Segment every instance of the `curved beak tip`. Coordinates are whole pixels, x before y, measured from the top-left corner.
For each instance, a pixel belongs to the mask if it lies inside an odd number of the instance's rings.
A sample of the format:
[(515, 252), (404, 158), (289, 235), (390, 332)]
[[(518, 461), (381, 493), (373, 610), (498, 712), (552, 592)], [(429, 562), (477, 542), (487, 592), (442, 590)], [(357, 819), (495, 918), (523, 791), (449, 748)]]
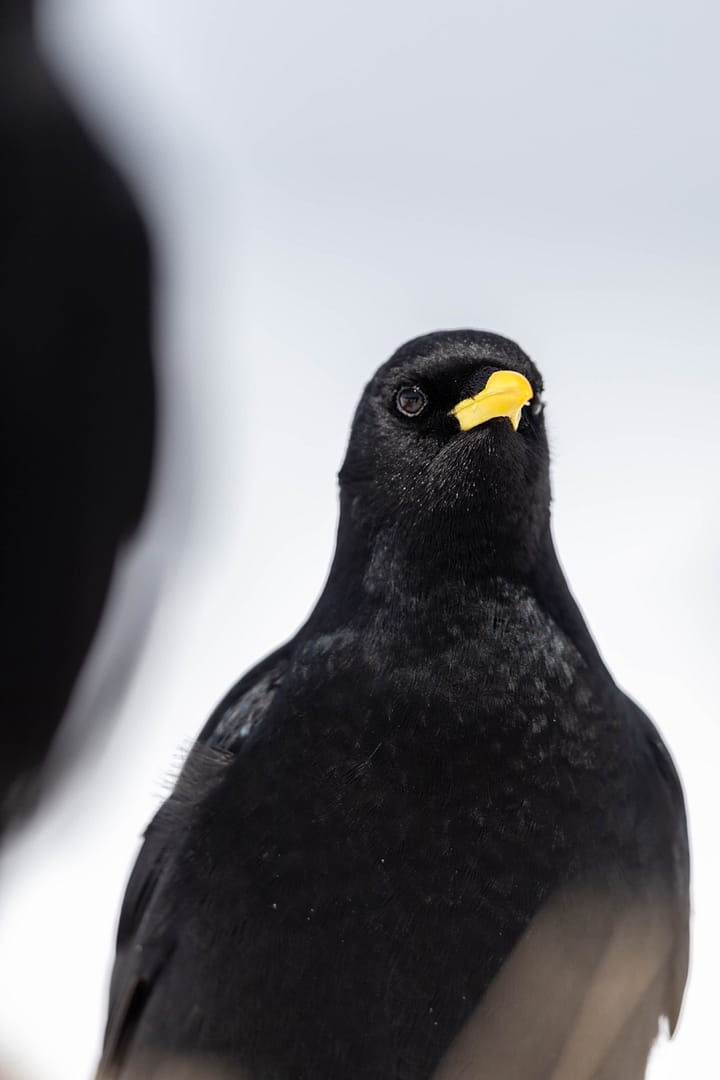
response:
[(492, 374), (481, 392), (458, 403), (450, 412), (457, 420), (462, 430), (467, 431), (494, 418), (507, 417), (517, 431), (523, 409), (532, 399), (535, 393), (526, 377), (515, 371), (499, 370)]

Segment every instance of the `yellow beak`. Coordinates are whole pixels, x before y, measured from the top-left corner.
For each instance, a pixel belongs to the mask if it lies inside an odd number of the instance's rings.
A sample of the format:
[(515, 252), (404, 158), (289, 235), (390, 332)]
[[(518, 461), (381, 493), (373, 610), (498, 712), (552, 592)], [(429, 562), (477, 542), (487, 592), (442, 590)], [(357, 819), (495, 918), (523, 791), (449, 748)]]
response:
[(522, 408), (530, 402), (534, 395), (529, 381), (521, 374), (513, 371), (499, 370), (491, 375), (484, 389), (479, 393), (458, 403), (451, 411), (450, 415), (455, 416), (462, 430), (467, 431), (496, 417), (509, 417), (516, 431), (520, 421)]

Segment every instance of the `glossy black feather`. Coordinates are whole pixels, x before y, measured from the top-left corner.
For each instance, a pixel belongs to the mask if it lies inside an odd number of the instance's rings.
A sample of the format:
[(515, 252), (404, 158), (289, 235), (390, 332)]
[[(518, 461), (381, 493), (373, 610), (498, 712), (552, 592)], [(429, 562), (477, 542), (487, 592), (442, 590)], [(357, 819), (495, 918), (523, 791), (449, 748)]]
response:
[[(214, 714), (168, 802), (150, 831), (123, 914), (104, 1063), (110, 1074), (165, 1058), (223, 1063), (250, 1080), (479, 1078), (494, 1077), (640, 1078), (661, 1014), (676, 1022), (687, 966), (688, 866), (683, 799), (672, 762), (650, 722), (612, 682), (562, 576), (549, 531), (548, 455), (542, 416), (525, 414), (517, 432), (503, 419), (462, 434), (447, 413), (458, 400), (479, 390), (498, 366), (524, 373), (540, 396), (540, 377), (528, 358), (506, 339), (468, 331), (427, 336), (405, 346), (376, 374), (360, 402), (341, 479), (341, 514), (336, 555), (325, 590), (298, 636), (245, 678)], [(432, 406), (419, 421), (399, 416), (392, 408), (397, 385), (422, 385)]]

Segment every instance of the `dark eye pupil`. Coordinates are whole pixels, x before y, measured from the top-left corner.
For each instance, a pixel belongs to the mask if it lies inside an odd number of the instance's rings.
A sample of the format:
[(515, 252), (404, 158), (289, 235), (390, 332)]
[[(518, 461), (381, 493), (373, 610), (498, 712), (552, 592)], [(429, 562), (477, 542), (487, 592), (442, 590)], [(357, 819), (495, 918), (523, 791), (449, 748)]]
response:
[(544, 408), (544, 404), (539, 397), (535, 397), (531, 403), (530, 407), (530, 411), (532, 416), (539, 416), (543, 412)]
[(396, 403), (399, 411), (406, 416), (415, 416), (422, 412), (427, 403), (426, 395), (417, 387), (403, 387), (398, 392), (396, 396)]

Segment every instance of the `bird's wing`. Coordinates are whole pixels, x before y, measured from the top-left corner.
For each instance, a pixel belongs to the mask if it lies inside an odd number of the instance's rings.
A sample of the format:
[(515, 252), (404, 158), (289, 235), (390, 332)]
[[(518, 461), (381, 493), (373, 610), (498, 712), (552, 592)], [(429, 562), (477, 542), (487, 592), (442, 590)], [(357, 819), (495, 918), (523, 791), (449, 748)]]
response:
[(435, 1072), (432, 1080), (616, 1080), (643, 1080), (649, 1051), (658, 1031), (659, 1020), (675, 1009), (673, 988), (676, 932), (672, 903), (660, 893), (624, 902), (604, 891), (576, 890), (554, 896), (533, 920)]
[(629, 698), (628, 704), (650, 779), (660, 803), (667, 847), (664, 872), (657, 881), (647, 880), (642, 891), (634, 894), (604, 887), (566, 889), (553, 896), (533, 919), (481, 1001), (442, 1060), (431, 1080), (642, 1080), (661, 1018), (666, 1018), (672, 1034), (678, 1021), (688, 969), (689, 943), (689, 870), (687, 833), (682, 789), (671, 757), (652, 723)]
[(673, 947), (670, 958), (670, 979), (665, 1009), (672, 1035), (678, 1022), (687, 977), (689, 961), (690, 881), (689, 846), (685, 806), (681, 782), (670, 754), (654, 724), (631, 698), (626, 699), (644, 746), (651, 757), (653, 773), (659, 779), (667, 821), (671, 822), (667, 855), (671, 872), (670, 890), (671, 894), (670, 911), (673, 928)]
[(223, 778), (226, 770), (266, 712), (284, 677), (291, 647), (288, 643), (253, 669), (236, 684), (214, 711), (189, 754), (172, 792), (146, 830), (143, 845), (128, 882), (118, 927), (116, 956), (111, 983), (109, 1007), (101, 1066), (102, 1077), (114, 1076), (121, 1063), (154, 982), (174, 947), (177, 931), (160, 906), (157, 911), (150, 902), (161, 890), (160, 886), (173, 867), (172, 853), (178, 850), (178, 839), (189, 828), (195, 810)]

